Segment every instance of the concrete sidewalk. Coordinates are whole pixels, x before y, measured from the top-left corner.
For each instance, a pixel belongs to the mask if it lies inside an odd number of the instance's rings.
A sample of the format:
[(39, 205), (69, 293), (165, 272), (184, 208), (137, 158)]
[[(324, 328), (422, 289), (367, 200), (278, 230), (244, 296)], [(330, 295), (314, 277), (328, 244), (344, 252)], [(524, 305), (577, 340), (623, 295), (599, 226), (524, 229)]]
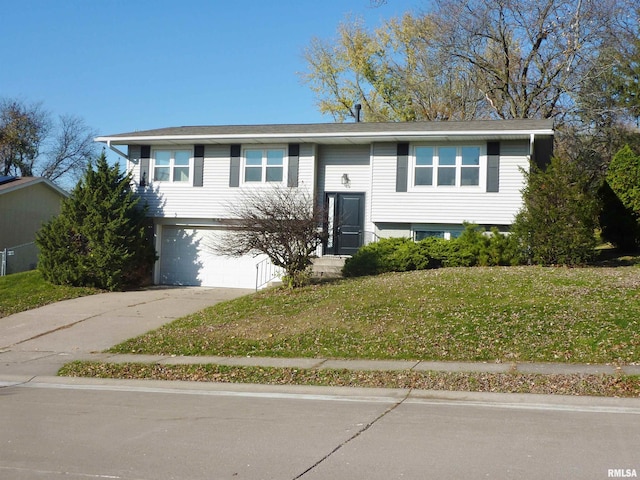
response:
[(350, 360), (315, 358), (234, 357), (212, 356), (170, 356), (102, 353), (85, 356), (85, 359), (108, 363), (140, 363), (166, 365), (215, 364), (229, 366), (247, 366), (310, 369), (341, 369), (363, 371), (424, 371), (502, 373), (517, 372), (531, 374), (559, 374), (563, 375), (582, 374), (611, 374), (640, 375), (640, 365), (631, 365), (619, 366), (603, 364), (578, 364), (514, 362), (510, 363), (462, 362), (414, 361), (392, 360)]
[(509, 372), (552, 374), (608, 374), (621, 373), (640, 376), (640, 366), (587, 365), (548, 363), (482, 363), (415, 361), (341, 360), (318, 358), (210, 357), (182, 357), (151, 355), (121, 355), (101, 353), (111, 346), (222, 301), (248, 294), (253, 290), (192, 287), (174, 288), (154, 288), (140, 291), (108, 293), (68, 300), (0, 319), (0, 375), (22, 375), (45, 376), (55, 375), (64, 364), (76, 360), (89, 360), (114, 363), (135, 362), (165, 364), (217, 364), (222, 365), (288, 367), (306, 369), (338, 369), (396, 371), (405, 370), (504, 373)]

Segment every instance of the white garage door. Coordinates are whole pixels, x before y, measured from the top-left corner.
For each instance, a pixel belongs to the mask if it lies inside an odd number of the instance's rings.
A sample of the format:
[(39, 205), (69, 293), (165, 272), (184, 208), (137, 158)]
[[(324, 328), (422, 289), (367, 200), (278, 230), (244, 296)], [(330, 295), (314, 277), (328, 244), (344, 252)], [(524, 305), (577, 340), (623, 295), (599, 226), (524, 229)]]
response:
[(160, 266), (160, 283), (167, 285), (190, 285), (241, 288), (255, 288), (256, 276), (256, 264), (262, 260), (264, 256), (247, 256), (238, 258), (222, 256), (212, 251), (212, 246), (221, 234), (221, 230), (206, 228), (187, 228), (168, 226), (163, 226), (161, 237)]

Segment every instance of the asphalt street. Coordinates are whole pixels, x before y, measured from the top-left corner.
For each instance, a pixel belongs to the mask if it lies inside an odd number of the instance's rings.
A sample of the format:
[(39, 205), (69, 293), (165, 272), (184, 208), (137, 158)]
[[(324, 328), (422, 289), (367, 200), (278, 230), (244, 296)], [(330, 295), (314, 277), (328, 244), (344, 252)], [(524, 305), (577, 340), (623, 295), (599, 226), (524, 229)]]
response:
[(523, 395), (435, 395), (431, 392), (391, 390), (203, 384), (187, 382), (124, 381), (43, 377), (22, 384), (3, 381), (0, 390), (0, 479), (86, 478), (136, 480), (201, 479), (449, 479), (607, 479), (614, 472), (640, 472), (640, 410), (636, 403), (604, 399), (596, 403), (578, 399)]

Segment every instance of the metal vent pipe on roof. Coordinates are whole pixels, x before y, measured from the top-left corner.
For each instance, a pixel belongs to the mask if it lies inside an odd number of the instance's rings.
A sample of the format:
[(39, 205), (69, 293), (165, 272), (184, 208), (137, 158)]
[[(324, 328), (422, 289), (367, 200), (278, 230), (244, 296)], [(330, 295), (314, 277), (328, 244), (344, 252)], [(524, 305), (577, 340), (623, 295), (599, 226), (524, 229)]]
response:
[(354, 105), (355, 111), (355, 119), (358, 124), (361, 120), (361, 108), (362, 108), (361, 104), (358, 103)]

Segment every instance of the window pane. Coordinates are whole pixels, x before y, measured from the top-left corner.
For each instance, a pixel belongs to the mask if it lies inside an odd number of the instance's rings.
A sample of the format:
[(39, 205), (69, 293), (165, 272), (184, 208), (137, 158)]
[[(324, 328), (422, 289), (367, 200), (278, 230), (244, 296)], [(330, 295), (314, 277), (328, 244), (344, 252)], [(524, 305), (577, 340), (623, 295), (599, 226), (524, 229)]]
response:
[(262, 151), (258, 150), (247, 150), (245, 153), (246, 161), (246, 165), (257, 166), (262, 164)]
[(439, 165), (456, 165), (456, 147), (440, 147), (438, 152), (439, 158)]
[(246, 167), (245, 170), (245, 182), (261, 182), (262, 180), (262, 168), (260, 167)]
[(480, 155), (480, 151), (479, 147), (462, 147), (462, 165), (473, 165), (477, 166), (480, 164), (479, 159)]
[(415, 241), (419, 241), (429, 237), (444, 238), (444, 231), (428, 231), (416, 230), (415, 233)]
[(267, 153), (267, 165), (283, 165), (284, 152), (281, 150), (268, 150)]
[(166, 166), (170, 165), (171, 156), (171, 152), (167, 151), (156, 151), (155, 154), (155, 164), (159, 166)]
[(479, 168), (475, 167), (466, 167), (461, 169), (461, 185), (471, 185), (475, 186), (479, 185)]
[(187, 167), (174, 167), (173, 173), (174, 171), (173, 181), (176, 182), (185, 182), (189, 180), (189, 168)]
[(281, 182), (283, 179), (283, 168), (281, 167), (267, 167), (266, 170), (266, 181), (269, 182)]
[(416, 165), (433, 165), (433, 147), (416, 147), (415, 151), (416, 159)]
[(174, 161), (175, 165), (183, 165), (188, 166), (189, 164), (191, 153), (188, 151), (176, 151), (175, 153), (175, 157)]
[(433, 167), (415, 167), (415, 185), (433, 185)]
[(455, 186), (456, 167), (442, 167), (438, 169), (438, 186)]
[(168, 167), (155, 167), (154, 170), (154, 180), (157, 181), (169, 181), (170, 179), (170, 168)]

